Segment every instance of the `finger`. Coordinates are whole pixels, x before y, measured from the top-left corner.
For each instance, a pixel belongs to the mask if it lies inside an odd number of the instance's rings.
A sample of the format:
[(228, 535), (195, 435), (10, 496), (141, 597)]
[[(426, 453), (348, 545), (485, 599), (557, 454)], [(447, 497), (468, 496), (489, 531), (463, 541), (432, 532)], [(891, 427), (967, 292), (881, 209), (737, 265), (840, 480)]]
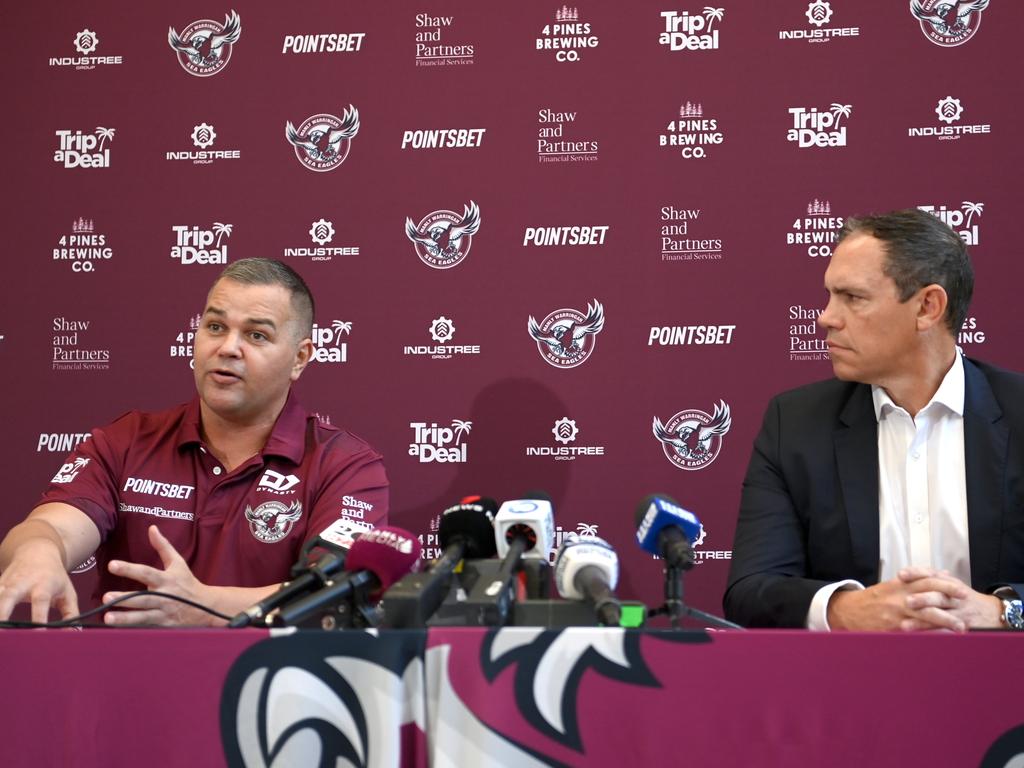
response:
[(935, 627), (945, 628), (955, 632), (964, 632), (967, 628), (965, 623), (955, 615), (947, 611), (941, 609), (928, 607), (920, 610), (915, 610), (909, 618), (913, 619), (915, 618)]
[(129, 610), (125, 611), (110, 611), (105, 614), (104, 621), (107, 625), (120, 626), (141, 626), (145, 625), (154, 626), (167, 625), (166, 615), (160, 610)]
[(77, 598), (77, 592), (72, 588), (66, 591), (58, 600), (56, 604), (63, 620), (67, 620), (77, 617), (80, 613)]
[(154, 588), (162, 583), (163, 571), (149, 566), (117, 560), (111, 560), (108, 565), (108, 569), (112, 574), (140, 582), (150, 588)]
[(971, 592), (970, 588), (955, 578), (947, 577), (932, 576), (918, 579), (907, 584), (908, 590), (912, 593), (939, 592), (953, 598), (962, 599), (966, 598)]
[(897, 575), (899, 579), (905, 583), (909, 583), (917, 580), (936, 576), (940, 573), (934, 569), (915, 566), (910, 566), (900, 570)]
[(0, 585), (0, 621), (8, 621), (16, 603), (19, 596), (8, 587)]
[(48, 620), (50, 606), (52, 602), (52, 596), (44, 592), (31, 595), (31, 620), (35, 623), (46, 623)]
[(906, 604), (909, 609), (914, 610), (929, 607), (944, 609), (954, 609), (960, 607), (962, 601), (958, 598), (951, 597), (945, 593), (939, 592), (924, 592), (920, 593), (913, 593), (907, 596), (906, 600)]
[[(140, 609), (147, 609), (158, 608), (165, 604), (165, 600), (161, 598), (148, 595), (141, 595), (123, 601), (117, 604), (117, 608)], [(105, 605), (113, 602), (118, 599), (130, 594), (130, 592), (108, 592), (103, 595), (102, 601)]]
[(937, 627), (931, 624), (918, 619), (909, 618), (901, 621), (900, 625), (900, 629), (905, 632), (911, 632), (950, 633), (952, 630), (942, 627)]
[(160, 557), (163, 565), (165, 569), (170, 568), (173, 564), (184, 560), (173, 546), (160, 531), (156, 525), (150, 525), (148, 530), (150, 542)]

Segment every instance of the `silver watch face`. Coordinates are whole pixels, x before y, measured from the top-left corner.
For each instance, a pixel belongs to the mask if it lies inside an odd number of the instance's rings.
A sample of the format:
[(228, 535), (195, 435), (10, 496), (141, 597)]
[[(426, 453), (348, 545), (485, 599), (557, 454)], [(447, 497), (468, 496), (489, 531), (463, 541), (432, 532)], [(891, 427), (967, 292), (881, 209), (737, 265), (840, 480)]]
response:
[(1016, 630), (1020, 630), (1024, 629), (1024, 607), (1021, 600), (1006, 600), (1004, 603), (1004, 620), (1009, 627)]

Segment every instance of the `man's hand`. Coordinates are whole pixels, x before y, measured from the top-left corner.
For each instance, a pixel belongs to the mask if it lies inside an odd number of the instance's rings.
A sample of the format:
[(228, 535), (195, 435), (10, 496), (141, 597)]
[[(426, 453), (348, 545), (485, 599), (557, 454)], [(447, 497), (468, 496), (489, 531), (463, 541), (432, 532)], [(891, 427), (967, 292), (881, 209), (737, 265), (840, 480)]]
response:
[[(204, 605), (211, 605), (213, 589), (199, 581), (192, 573), (185, 561), (154, 524), (148, 528), (149, 540), (161, 559), (163, 570), (144, 565), (116, 560), (109, 562), (108, 567), (112, 574), (140, 582), (144, 589), (175, 594)], [(109, 625), (204, 626), (221, 625), (225, 622), (205, 612), (174, 600), (149, 596), (141, 596), (117, 605), (132, 610), (108, 611), (105, 615), (105, 622)], [(108, 603), (128, 593), (124, 592), (108, 592), (103, 597), (103, 603)]]
[(1002, 602), (997, 596), (977, 592), (945, 571), (935, 571), (931, 569), (910, 567), (901, 570), (897, 577), (913, 591), (907, 598), (907, 606), (914, 614), (901, 622), (900, 628), (906, 631), (929, 629), (951, 617), (958, 623), (953, 629), (960, 630), (1002, 627)]
[(0, 576), (0, 621), (8, 620), (16, 604), (23, 602), (31, 602), (31, 621), (39, 623), (47, 623), (51, 606), (59, 611), (62, 619), (72, 618), (79, 613), (76, 591), (66, 570), (61, 549), (57, 543), (45, 538), (33, 538), (20, 546), (10, 563)]
[(940, 630), (963, 632), (971, 628), (996, 627), (1000, 625), (1001, 602), (995, 596), (978, 593), (945, 571), (922, 568), (905, 568), (893, 579), (859, 591), (838, 591), (832, 596), (828, 608), (828, 621), (831, 628), (838, 630), (873, 631), (915, 631)]

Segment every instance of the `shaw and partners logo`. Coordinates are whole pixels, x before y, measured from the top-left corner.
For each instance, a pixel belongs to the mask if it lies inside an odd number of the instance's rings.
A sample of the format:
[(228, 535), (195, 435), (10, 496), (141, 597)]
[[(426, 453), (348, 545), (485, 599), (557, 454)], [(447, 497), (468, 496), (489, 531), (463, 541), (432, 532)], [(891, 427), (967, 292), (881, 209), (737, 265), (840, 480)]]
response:
[(110, 350), (85, 346), (85, 336), (93, 330), (91, 320), (70, 319), (60, 316), (52, 320), (53, 344), (52, 370), (69, 371), (96, 370), (106, 370), (110, 368)]
[(114, 139), (116, 128), (97, 127), (93, 133), (84, 133), (80, 130), (58, 130), (54, 132), (58, 140), (58, 146), (54, 154), (53, 161), (62, 164), (64, 168), (110, 168), (110, 149), (106, 145)]
[(719, 29), (715, 26), (724, 18), (724, 8), (705, 7), (701, 13), (694, 13), (687, 11), (661, 11), (664, 28), (659, 37), (659, 44), (669, 47), (670, 51), (691, 50), (707, 50), (719, 48)]
[(226, 16), (223, 25), (208, 19), (196, 20), (187, 25), (180, 34), (171, 26), (168, 32), (168, 44), (176, 52), (179, 63), (189, 74), (200, 77), (207, 77), (217, 74), (226, 67), (231, 57), (234, 44), (239, 41), (241, 30), (240, 16), (233, 10)]
[(787, 141), (796, 142), (799, 148), (818, 147), (834, 147), (847, 145), (847, 129), (841, 122), (852, 114), (852, 105), (832, 103), (827, 111), (815, 108), (798, 107), (788, 108), (792, 123), (787, 133)]
[(954, 47), (964, 44), (974, 36), (980, 27), (982, 12), (989, 6), (989, 0), (953, 0), (911, 0), (909, 5), (912, 16), (919, 21), (921, 31), (930, 42), (941, 47)]
[(703, 213), (701, 209), (676, 208), (672, 205), (665, 205), (660, 210), (660, 223), (661, 261), (719, 261), (723, 259), (723, 239), (709, 234), (705, 228), (706, 222), (697, 223)]
[(474, 63), (475, 49), (473, 44), (460, 43), (454, 44), (448, 43), (455, 16), (432, 16), (427, 13), (420, 13), (415, 16), (415, 63), (416, 67), (470, 65)]
[(531, 314), (528, 320), (528, 332), (535, 341), (539, 352), (544, 361), (556, 368), (572, 368), (580, 365), (588, 359), (596, 347), (596, 336), (603, 329), (605, 318), (602, 304), (595, 299), (588, 304), (586, 314), (572, 308), (562, 308), (549, 313), (539, 324)]
[(289, 144), (293, 147), (297, 160), (310, 171), (327, 172), (335, 169), (346, 160), (350, 152), (352, 140), (358, 133), (360, 125), (358, 110), (350, 104), (345, 110), (341, 118), (328, 113), (319, 113), (306, 118), (297, 128), (287, 120), (285, 134)]
[[(572, 133), (578, 127), (576, 123), (579, 113), (575, 111), (558, 111), (545, 108), (538, 110), (537, 149), (539, 163), (590, 162), (598, 160), (599, 144), (596, 139), (579, 138), (579, 133)], [(570, 134), (566, 135), (566, 125), (570, 130)]]
[(435, 211), (422, 218), (418, 224), (414, 224), (411, 218), (406, 217), (405, 228), (406, 235), (413, 244), (417, 255), (424, 264), (435, 269), (447, 269), (457, 266), (468, 256), (474, 236), (479, 230), (481, 222), (480, 208), (472, 200), (465, 206), (461, 216), (452, 211), (446, 210)]
[(791, 361), (820, 361), (829, 359), (827, 343), (821, 334), (817, 324), (817, 319), (823, 311), (821, 308), (798, 305), (792, 305), (788, 308), (789, 334), (789, 356)]
[(700, 470), (711, 464), (721, 452), (723, 438), (731, 427), (731, 419), (730, 408), (723, 400), (714, 406), (713, 415), (698, 409), (687, 409), (674, 414), (664, 425), (658, 417), (654, 415), (652, 427), (654, 436), (659, 440), (666, 458), (677, 468), (685, 470)]
[(413, 422), (409, 424), (414, 433), (414, 438), (409, 447), (409, 456), (418, 457), (419, 463), (465, 463), (467, 459), (467, 444), (463, 439), (472, 429), (472, 421), (452, 420), (450, 427), (441, 427), (437, 423)]
[(91, 56), (99, 45), (100, 39), (96, 32), (87, 28), (78, 32), (75, 36), (73, 42), (75, 49), (81, 56), (75, 57), (51, 57), (48, 62), (49, 66), (72, 66), (77, 70), (92, 70), (98, 65), (119, 65), (123, 63), (122, 56)]
[(172, 225), (172, 231), (175, 236), (175, 245), (171, 247), (170, 258), (179, 260), (182, 265), (223, 265), (227, 263), (228, 255), (228, 244), (222, 240), (231, 236), (234, 225), (214, 222), (210, 229), (204, 229), (197, 225)]

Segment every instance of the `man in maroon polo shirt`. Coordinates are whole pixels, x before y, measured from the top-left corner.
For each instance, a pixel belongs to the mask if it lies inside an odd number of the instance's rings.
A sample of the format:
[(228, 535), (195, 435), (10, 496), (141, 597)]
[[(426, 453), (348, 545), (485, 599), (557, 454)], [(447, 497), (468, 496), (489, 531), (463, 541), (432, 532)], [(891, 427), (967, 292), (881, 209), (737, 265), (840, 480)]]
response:
[[(101, 577), (95, 598), (108, 602), (124, 592), (141, 588), (176, 593), (231, 616), (276, 590), (309, 537), (338, 528), (367, 527), (387, 523), (388, 483), (380, 455), (363, 441), (308, 414), (290, 393), (291, 383), (299, 378), (312, 355), (313, 298), (300, 276), (280, 261), (246, 258), (227, 267), (212, 287), (194, 342), (194, 373), (198, 394), (191, 402), (159, 413), (129, 412), (108, 426), (96, 430), (70, 455), (29, 517), (11, 530), (0, 545), (0, 621), (8, 618), (16, 602), (30, 602), (33, 621), (45, 621), (51, 606), (67, 618), (80, 612), (68, 571), (96, 552)], [(142, 596), (105, 615), (106, 624), (190, 625), (219, 623), (208, 614), (173, 600)]]

